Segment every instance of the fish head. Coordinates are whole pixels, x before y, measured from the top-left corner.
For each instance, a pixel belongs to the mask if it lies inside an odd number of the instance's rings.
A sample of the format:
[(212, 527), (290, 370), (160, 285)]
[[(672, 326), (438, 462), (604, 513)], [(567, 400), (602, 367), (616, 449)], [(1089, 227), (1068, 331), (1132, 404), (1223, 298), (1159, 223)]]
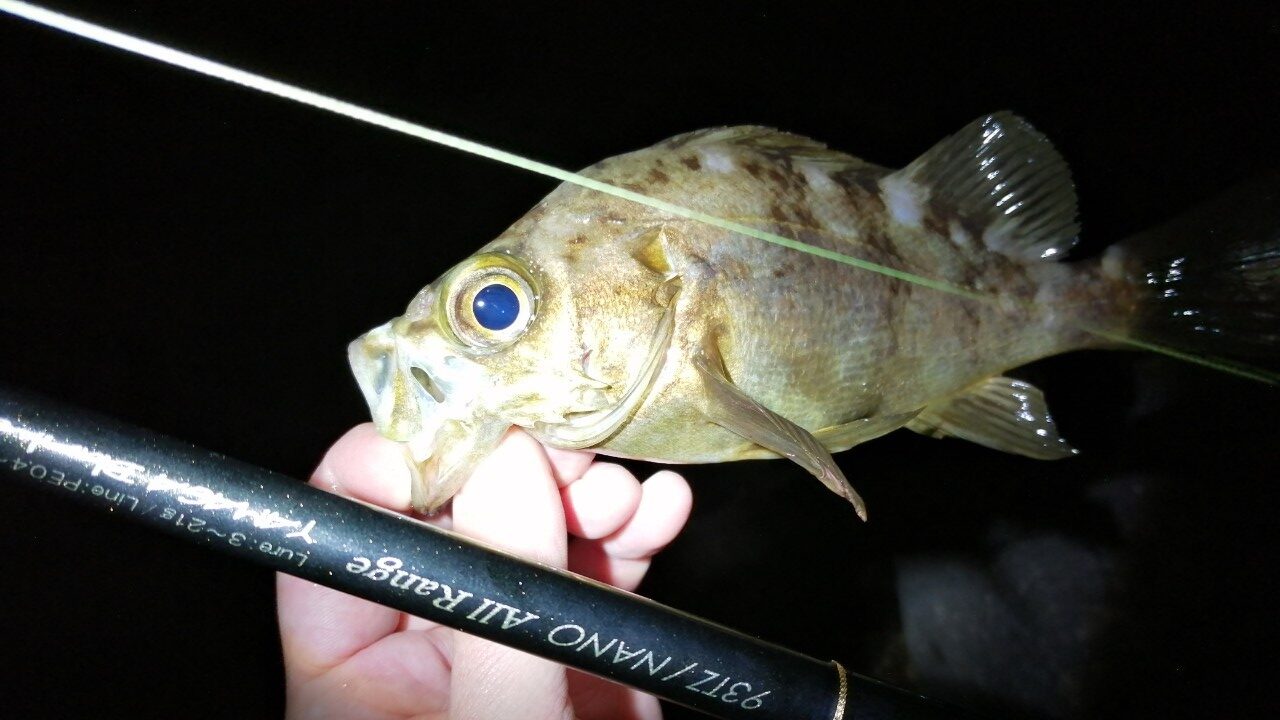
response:
[[(589, 447), (601, 441), (633, 411), (649, 386), (634, 379), (653, 376), (653, 358), (665, 344), (637, 357), (637, 340), (649, 339), (657, 331), (669, 341), (671, 323), (655, 328), (663, 312), (645, 311), (657, 283), (631, 268), (638, 263), (624, 255), (614, 264), (609, 249), (616, 247), (617, 222), (599, 223), (575, 213), (538, 210), (419, 292), (403, 315), (363, 335), (349, 345), (349, 361), (380, 434), (404, 444), (414, 473), (414, 506), (421, 511), (435, 511), (459, 490), (480, 459), (490, 452), (512, 425), (526, 428), (542, 441), (561, 447)], [(630, 330), (643, 327), (643, 338)]]
[(533, 384), (535, 378), (548, 378), (555, 356), (544, 351), (555, 344), (546, 334), (555, 332), (557, 323), (545, 321), (547, 314), (554, 314), (556, 303), (547, 301), (540, 274), (523, 259), (501, 251), (487, 251), (469, 257), (418, 293), (404, 314), (354, 340), (348, 350), (350, 364), (380, 434), (404, 444), (416, 472), (413, 504), (420, 510), (434, 511), (454, 494), (482, 456), (490, 452), (511, 425), (535, 422), (562, 401), (554, 383)]

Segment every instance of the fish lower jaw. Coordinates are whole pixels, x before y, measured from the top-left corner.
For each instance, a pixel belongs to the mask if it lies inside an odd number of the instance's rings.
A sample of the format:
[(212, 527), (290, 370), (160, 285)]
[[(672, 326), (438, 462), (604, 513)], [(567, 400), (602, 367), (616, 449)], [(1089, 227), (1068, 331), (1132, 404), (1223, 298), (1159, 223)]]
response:
[(435, 451), (435, 432), (419, 432), (405, 441), (405, 445), (408, 451), (410, 456), (415, 463), (423, 463), (433, 455)]

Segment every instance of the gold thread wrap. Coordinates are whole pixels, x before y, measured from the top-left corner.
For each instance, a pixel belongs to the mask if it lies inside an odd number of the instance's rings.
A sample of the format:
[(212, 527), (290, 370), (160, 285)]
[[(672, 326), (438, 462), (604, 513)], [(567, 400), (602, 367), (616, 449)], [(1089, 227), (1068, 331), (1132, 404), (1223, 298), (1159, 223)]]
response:
[(848, 682), (846, 670), (838, 661), (831, 661), (836, 668), (839, 684), (837, 701), (832, 720), (843, 720), (848, 699)]

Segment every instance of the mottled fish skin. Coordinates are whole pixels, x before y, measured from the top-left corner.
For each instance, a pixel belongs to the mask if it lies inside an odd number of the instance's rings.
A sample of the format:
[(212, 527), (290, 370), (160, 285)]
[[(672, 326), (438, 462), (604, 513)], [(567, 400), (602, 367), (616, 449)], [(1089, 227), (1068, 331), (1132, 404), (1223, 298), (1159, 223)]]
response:
[[(500, 348), (477, 351), (438, 338), (449, 335), (440, 309), (449, 276), (424, 289), (402, 318), (352, 345), (353, 362), (380, 427), (406, 440), (435, 406), (408, 409), (403, 385), (392, 404), (376, 385), (388, 377), (382, 356), (398, 337), (400, 372), (447, 376), (457, 364), (472, 368), (469, 377), (484, 377), (466, 408), (445, 404), (459, 423), (449, 437), (455, 441), (474, 429), (522, 425), (551, 446), (589, 446), (607, 454), (680, 464), (779, 456), (717, 420), (705, 370), (709, 361), (745, 396), (811, 433), (833, 452), (905, 424), (922, 408), (1037, 358), (1099, 343), (1081, 325), (1123, 332), (1130, 302), (1123, 269), (1092, 263), (1033, 262), (995, 248), (996, 234), (905, 176), (835, 151), (806, 138), (756, 126), (696, 131), (595, 164), (582, 175), (816, 246), (945, 282), (992, 298), (989, 302), (967, 299), (754, 239), (574, 185), (563, 184), (474, 257), (502, 256), (521, 264), (536, 287), (536, 310), (520, 338)], [(571, 431), (631, 399), (625, 416), (604, 422), (606, 437)], [(435, 508), (462, 482), (456, 479), (421, 504)], [(850, 424), (880, 423), (874, 433), (841, 431)], [(441, 353), (456, 355), (447, 369)], [(487, 447), (466, 450), (477, 457)]]
[[(818, 246), (1004, 298), (1003, 302), (983, 304), (774, 245), (573, 186), (561, 187), (488, 247), (537, 260), (542, 268), (571, 290), (577, 309), (573, 319), (591, 355), (592, 374), (615, 387), (624, 386), (643, 356), (643, 340), (662, 312), (650, 299), (666, 276), (682, 279), (674, 338), (666, 366), (634, 419), (599, 449), (631, 457), (674, 462), (705, 462), (777, 456), (721, 427), (700, 420), (701, 381), (686, 363), (708, 336), (715, 337), (732, 382), (764, 405), (812, 432), (865, 417), (903, 414), (1027, 361), (1086, 345), (1090, 338), (1074, 328), (1078, 322), (1115, 324), (1115, 294), (1096, 267), (1020, 263), (981, 246), (982, 228), (966, 228), (913, 196), (900, 192), (891, 200), (881, 183), (890, 171), (826, 149), (807, 139), (762, 128), (735, 128), (682, 135), (645, 150), (606, 160), (583, 172), (589, 177)], [(634, 259), (637, 239), (660, 230), (669, 270), (658, 273)]]

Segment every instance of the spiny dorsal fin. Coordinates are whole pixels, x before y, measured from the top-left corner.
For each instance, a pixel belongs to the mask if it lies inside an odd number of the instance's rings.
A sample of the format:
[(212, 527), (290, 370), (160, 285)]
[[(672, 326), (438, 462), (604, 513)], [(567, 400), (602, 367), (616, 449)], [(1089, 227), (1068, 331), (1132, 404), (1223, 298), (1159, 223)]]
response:
[(1027, 260), (1057, 260), (1076, 243), (1079, 229), (1076, 219), (1076, 195), (1067, 164), (1044, 135), (1019, 116), (1002, 111), (979, 119), (942, 141), (894, 176), (908, 181), (918, 189), (919, 196), (946, 214), (952, 213), (982, 228), (985, 246), (1006, 255)]
[(832, 172), (848, 168), (868, 167), (869, 163), (845, 153), (830, 149), (823, 143), (805, 136), (784, 132), (770, 127), (745, 125), (741, 126), (712, 128), (691, 132), (673, 137), (663, 143), (667, 148), (702, 147), (717, 144), (743, 147), (764, 155), (785, 157), (791, 161), (801, 160), (827, 167)]
[(684, 133), (670, 138), (662, 143), (673, 149), (684, 147), (719, 143), (778, 147), (782, 146), (810, 148), (820, 150), (827, 148), (824, 144), (806, 137), (788, 133), (766, 126), (743, 125), (710, 128)]
[(912, 430), (933, 437), (955, 436), (993, 449), (1039, 459), (1061, 459), (1078, 453), (1059, 434), (1049, 412), (1042, 392), (1028, 383), (1008, 377), (991, 377), (960, 394), (929, 405), (905, 426)]

